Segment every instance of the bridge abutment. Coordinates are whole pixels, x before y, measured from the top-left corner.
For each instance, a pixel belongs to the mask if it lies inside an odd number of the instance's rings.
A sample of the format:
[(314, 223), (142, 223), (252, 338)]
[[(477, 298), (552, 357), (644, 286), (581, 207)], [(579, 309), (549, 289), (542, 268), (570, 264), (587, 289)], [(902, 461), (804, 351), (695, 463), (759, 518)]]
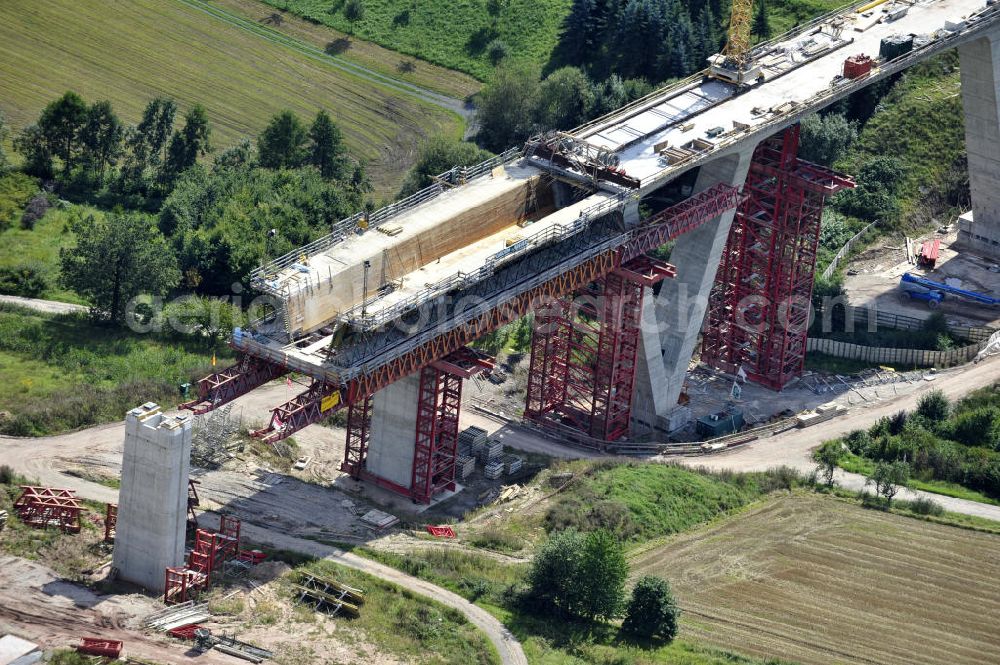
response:
[[(670, 262), (677, 270), (676, 278), (662, 282), (658, 296), (644, 299), (639, 350), (632, 410), (633, 432), (670, 431), (677, 427), (677, 403), (705, 315), (711, 290), (736, 210), (730, 210), (678, 238), (671, 253)], [(719, 183), (740, 187), (746, 179), (753, 153), (753, 146), (744, 151), (721, 158), (701, 167), (694, 188), (695, 195)]]
[(991, 257), (1000, 258), (1000, 31), (959, 45), (961, 83), (972, 206), (971, 213), (962, 216), (959, 223), (959, 242), (968, 248)]

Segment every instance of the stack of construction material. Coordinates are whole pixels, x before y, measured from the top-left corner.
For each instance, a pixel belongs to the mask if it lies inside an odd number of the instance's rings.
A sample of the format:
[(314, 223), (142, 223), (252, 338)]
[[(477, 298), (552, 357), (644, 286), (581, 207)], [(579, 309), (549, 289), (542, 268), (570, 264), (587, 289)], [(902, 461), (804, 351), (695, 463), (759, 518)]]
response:
[(474, 471), (475, 467), (475, 457), (461, 455), (457, 457), (456, 464), (456, 474), (459, 480), (465, 481)]
[(503, 453), (503, 445), (498, 441), (487, 441), (478, 454), (480, 461), (485, 465), (495, 462), (501, 462)]
[(504, 465), (502, 461), (496, 461), (485, 464), (484, 469), (484, 475), (486, 478), (491, 480), (499, 478), (503, 473), (504, 469)]
[(474, 426), (470, 426), (460, 433), (458, 443), (458, 453), (463, 456), (477, 456), (486, 443), (487, 439), (487, 433), (484, 429)]
[(506, 473), (509, 475), (516, 473), (522, 469), (523, 459), (515, 455), (504, 456), (504, 462)]

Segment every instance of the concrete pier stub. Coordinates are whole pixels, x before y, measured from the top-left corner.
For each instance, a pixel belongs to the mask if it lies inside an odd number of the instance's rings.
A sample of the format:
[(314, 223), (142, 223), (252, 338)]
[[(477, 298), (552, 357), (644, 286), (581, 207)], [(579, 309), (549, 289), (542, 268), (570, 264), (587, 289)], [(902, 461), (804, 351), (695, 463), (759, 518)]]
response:
[(960, 218), (958, 240), (965, 247), (986, 256), (1000, 259), (1000, 33), (995, 33), (959, 45), (961, 83), (972, 206), (971, 214), (967, 213)]
[(394, 382), (373, 395), (371, 434), (367, 455), (366, 469), (371, 473), (406, 488), (411, 487), (417, 412), (419, 398), (420, 372), (415, 373)]
[(135, 583), (153, 592), (163, 593), (165, 568), (184, 564), (192, 428), (192, 418), (186, 414), (169, 417), (160, 412), (160, 407), (153, 403), (147, 403), (128, 412), (126, 416), (126, 429), (113, 561), (119, 579)]
[[(655, 299), (650, 292), (644, 298), (638, 363), (632, 409), (633, 433), (640, 434), (657, 431), (664, 433), (677, 428), (687, 419), (683, 409), (678, 410), (677, 402), (707, 309), (708, 300), (736, 210), (731, 210), (677, 238), (669, 260), (677, 268), (677, 277), (663, 281)], [(741, 188), (747, 176), (755, 146), (750, 146), (745, 151), (720, 158), (701, 167), (693, 190), (696, 194), (720, 182)]]

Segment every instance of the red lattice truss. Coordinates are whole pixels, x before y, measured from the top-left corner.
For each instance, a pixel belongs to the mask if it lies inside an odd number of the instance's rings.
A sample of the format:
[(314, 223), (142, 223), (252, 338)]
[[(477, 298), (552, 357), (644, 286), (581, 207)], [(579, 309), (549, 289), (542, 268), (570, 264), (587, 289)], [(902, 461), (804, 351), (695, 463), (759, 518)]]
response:
[(72, 490), (30, 486), (21, 486), (22, 493), (12, 506), (22, 522), (36, 528), (56, 527), (67, 533), (79, 533), (81, 528), (80, 515), (84, 509)]

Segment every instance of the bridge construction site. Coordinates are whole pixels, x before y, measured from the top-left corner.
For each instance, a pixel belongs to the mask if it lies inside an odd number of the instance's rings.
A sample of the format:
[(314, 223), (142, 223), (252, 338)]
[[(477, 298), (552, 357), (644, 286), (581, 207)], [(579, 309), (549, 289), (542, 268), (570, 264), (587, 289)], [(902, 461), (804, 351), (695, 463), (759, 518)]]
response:
[[(561, 440), (615, 453), (668, 434), (688, 418), (677, 402), (699, 337), (703, 363), (777, 391), (802, 374), (822, 210), (827, 197), (854, 185), (852, 178), (798, 158), (798, 119), (947, 48), (959, 48), (973, 205), (958, 238), (985, 256), (1000, 257), (1000, 78), (1000, 12), (982, 0), (922, 0), (856, 5), (826, 16), (751, 49), (730, 35), (730, 48), (712, 60), (709, 69), (571, 131), (546, 133), (475, 167), (451, 169), (419, 193), (379, 211), (354, 215), (335, 224), (330, 234), (253, 272), (252, 285), (274, 301), (272, 313), (232, 336), (238, 362), (201, 380), (191, 411), (204, 414), (288, 372), (308, 377), (309, 389), (273, 409), (268, 424), (252, 434), (272, 444), (343, 409), (347, 412), (347, 444), (341, 471), (423, 503), (454, 489), (463, 381), (493, 368), (494, 359), (468, 346), (490, 331), (532, 313), (534, 320), (524, 417)], [(673, 243), (668, 264), (652, 253), (665, 243)]]

